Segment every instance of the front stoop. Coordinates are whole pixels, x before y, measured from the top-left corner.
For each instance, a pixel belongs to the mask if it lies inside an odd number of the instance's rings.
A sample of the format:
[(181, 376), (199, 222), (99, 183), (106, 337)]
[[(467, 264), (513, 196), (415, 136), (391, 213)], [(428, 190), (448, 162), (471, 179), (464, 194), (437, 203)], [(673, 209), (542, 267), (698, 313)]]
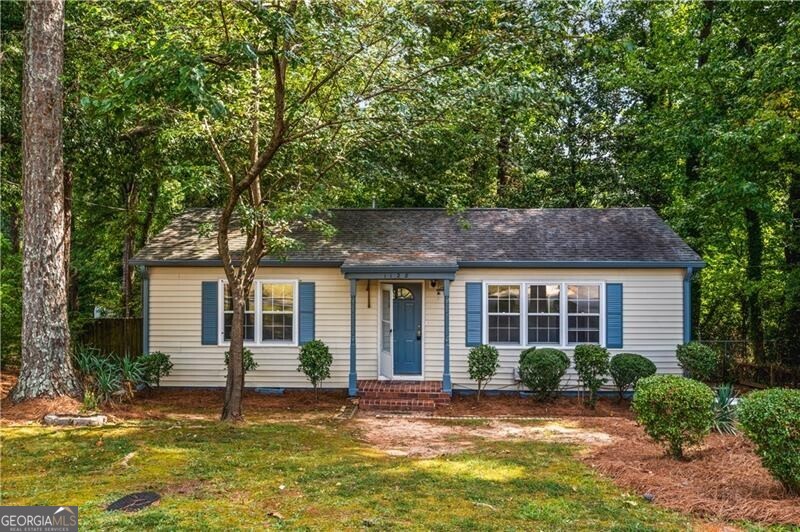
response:
[(393, 381), (363, 380), (358, 382), (359, 409), (368, 410), (412, 412), (417, 411), (433, 412), (438, 406), (444, 406), (450, 404), (450, 395), (442, 390), (442, 381)]

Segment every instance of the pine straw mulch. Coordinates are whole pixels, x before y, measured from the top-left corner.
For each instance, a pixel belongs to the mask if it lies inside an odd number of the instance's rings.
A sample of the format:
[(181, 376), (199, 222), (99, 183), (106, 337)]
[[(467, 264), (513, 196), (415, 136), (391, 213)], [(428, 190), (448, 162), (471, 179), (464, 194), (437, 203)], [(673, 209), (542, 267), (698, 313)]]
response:
[(593, 468), (624, 488), (643, 494), (649, 493), (655, 497), (654, 502), (664, 507), (705, 517), (727, 520), (746, 520), (770, 524), (785, 524), (800, 525), (800, 497), (790, 495), (762, 466), (752, 444), (741, 435), (732, 436), (712, 433), (701, 446), (688, 452), (686, 460), (678, 461), (666, 456), (663, 448), (653, 443), (633, 420), (624, 419), (581, 418), (580, 425), (593, 430), (602, 430), (614, 436), (612, 444), (590, 447), (582, 459)]
[(530, 397), (522, 397), (518, 395), (507, 394), (484, 397), (478, 402), (475, 395), (460, 396), (454, 395), (449, 405), (442, 407), (437, 407), (435, 414), (439, 416), (470, 416), (487, 417), (510, 416), (537, 417), (614, 417), (633, 418), (629, 400), (618, 401), (604, 396), (600, 398), (594, 410), (584, 407), (580, 397), (559, 397), (551, 401), (545, 402), (538, 401)]
[[(102, 413), (108, 415), (111, 420), (132, 420), (184, 419), (218, 421), (223, 404), (224, 392), (219, 390), (162, 389), (137, 393), (132, 402), (123, 402), (101, 408)], [(334, 415), (346, 402), (346, 392), (320, 392), (318, 402), (310, 391), (287, 392), (282, 395), (267, 395), (246, 390), (243, 403), (245, 420), (283, 419), (300, 419)], [(83, 404), (75, 399), (67, 397), (52, 399), (41, 398), (14, 404), (6, 397), (16, 381), (16, 374), (4, 371), (0, 377), (0, 424), (39, 422), (48, 413), (79, 414)]]

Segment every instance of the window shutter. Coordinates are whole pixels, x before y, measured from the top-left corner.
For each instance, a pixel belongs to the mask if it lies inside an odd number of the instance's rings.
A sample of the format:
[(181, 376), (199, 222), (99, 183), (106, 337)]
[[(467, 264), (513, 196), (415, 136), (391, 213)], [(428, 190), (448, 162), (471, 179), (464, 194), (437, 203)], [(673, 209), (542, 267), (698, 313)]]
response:
[(481, 344), (482, 328), (482, 299), (483, 287), (481, 282), (466, 282), (466, 346), (476, 346)]
[(303, 345), (315, 339), (315, 283), (311, 282), (299, 282), (299, 344)]
[(203, 281), (202, 286), (201, 307), (202, 305), (201, 318), (202, 322), (201, 329), (201, 345), (218, 345), (218, 297), (219, 283), (216, 281)]
[(608, 283), (606, 287), (606, 347), (611, 348), (623, 348), (623, 288), (621, 283)]

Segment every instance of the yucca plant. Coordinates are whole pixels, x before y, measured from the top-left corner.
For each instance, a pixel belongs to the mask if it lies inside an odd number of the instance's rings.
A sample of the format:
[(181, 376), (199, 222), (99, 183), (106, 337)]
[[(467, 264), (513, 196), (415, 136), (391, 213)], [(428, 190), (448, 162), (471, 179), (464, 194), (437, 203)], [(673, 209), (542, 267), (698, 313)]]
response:
[(105, 359), (101, 359), (102, 361), (95, 370), (94, 375), (95, 386), (97, 399), (102, 403), (107, 403), (112, 402), (114, 396), (119, 395), (121, 389), (120, 374), (119, 366)]
[(716, 431), (722, 434), (736, 434), (736, 402), (737, 394), (731, 384), (723, 384), (717, 388), (714, 404), (714, 419), (713, 426)]
[(120, 361), (119, 366), (121, 382), (125, 395), (128, 399), (132, 399), (134, 394), (135, 389), (138, 383), (142, 382), (144, 374), (144, 368), (142, 362), (138, 359), (125, 355)]

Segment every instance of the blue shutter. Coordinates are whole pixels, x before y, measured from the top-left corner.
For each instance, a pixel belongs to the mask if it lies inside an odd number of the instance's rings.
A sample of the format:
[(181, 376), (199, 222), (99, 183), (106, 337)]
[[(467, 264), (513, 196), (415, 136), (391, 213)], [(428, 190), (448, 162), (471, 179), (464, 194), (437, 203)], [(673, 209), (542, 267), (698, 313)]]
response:
[(482, 330), (482, 299), (483, 287), (481, 282), (466, 282), (466, 346), (476, 346), (481, 344)]
[(315, 283), (311, 282), (299, 282), (299, 344), (303, 345), (315, 339)]
[(201, 304), (202, 308), (201, 315), (202, 322), (201, 329), (201, 345), (218, 345), (218, 295), (219, 283), (216, 281), (204, 281), (202, 284), (202, 291)]
[(623, 288), (621, 283), (610, 283), (606, 285), (606, 331), (607, 335), (606, 342), (606, 347), (611, 348), (623, 348)]

